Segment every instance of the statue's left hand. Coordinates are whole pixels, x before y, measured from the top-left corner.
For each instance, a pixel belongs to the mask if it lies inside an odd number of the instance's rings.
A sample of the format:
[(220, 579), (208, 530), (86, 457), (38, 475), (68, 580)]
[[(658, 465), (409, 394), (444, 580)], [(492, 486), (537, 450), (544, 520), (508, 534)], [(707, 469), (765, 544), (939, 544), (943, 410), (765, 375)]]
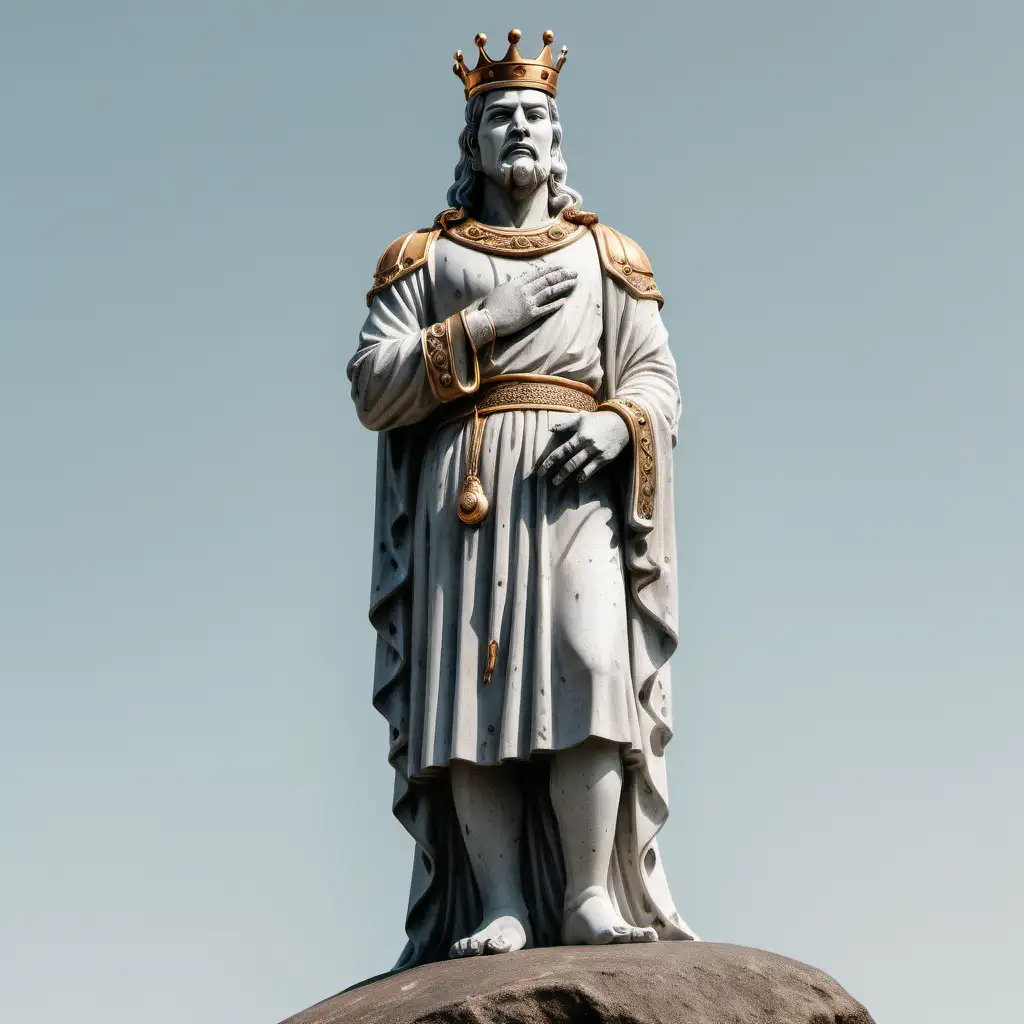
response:
[(577, 418), (552, 426), (552, 434), (555, 439), (570, 435), (550, 453), (539, 466), (538, 473), (541, 477), (558, 468), (552, 480), (555, 485), (560, 484), (575, 473), (578, 481), (583, 482), (594, 473), (612, 461), (630, 441), (629, 431), (625, 423), (617, 413), (609, 410), (601, 410), (591, 413), (580, 414)]

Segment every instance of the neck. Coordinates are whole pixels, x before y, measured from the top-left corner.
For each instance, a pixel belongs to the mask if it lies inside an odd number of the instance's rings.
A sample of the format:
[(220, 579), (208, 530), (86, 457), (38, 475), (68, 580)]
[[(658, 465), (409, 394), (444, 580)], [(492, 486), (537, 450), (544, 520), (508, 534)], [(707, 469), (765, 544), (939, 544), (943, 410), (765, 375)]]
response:
[(487, 178), (484, 183), (483, 200), (478, 220), (496, 227), (533, 228), (552, 220), (548, 202), (548, 185), (546, 181), (529, 190), (519, 189), (508, 189)]

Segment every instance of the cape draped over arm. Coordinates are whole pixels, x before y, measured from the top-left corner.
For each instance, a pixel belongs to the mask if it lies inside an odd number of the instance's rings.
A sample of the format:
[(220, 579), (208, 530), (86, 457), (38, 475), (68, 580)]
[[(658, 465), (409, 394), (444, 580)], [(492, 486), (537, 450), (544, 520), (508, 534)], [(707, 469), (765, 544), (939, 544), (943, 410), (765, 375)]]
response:
[[(635, 478), (631, 461), (643, 455), (628, 448), (619, 458), (626, 534), (625, 553), (630, 601), (629, 615), (631, 671), (644, 747), (632, 766), (635, 777), (627, 781), (617, 834), (625, 896), (638, 922), (653, 924), (664, 940), (696, 937), (675, 910), (656, 839), (668, 816), (668, 789), (664, 750), (672, 736), (672, 699), (669, 660), (677, 645), (677, 581), (672, 461), (681, 409), (676, 369), (657, 302), (634, 297), (609, 276), (604, 283), (604, 398), (632, 399), (646, 411), (653, 435), (657, 478), (651, 520), (641, 522), (635, 514)], [(624, 814), (632, 814), (632, 821), (621, 821)]]

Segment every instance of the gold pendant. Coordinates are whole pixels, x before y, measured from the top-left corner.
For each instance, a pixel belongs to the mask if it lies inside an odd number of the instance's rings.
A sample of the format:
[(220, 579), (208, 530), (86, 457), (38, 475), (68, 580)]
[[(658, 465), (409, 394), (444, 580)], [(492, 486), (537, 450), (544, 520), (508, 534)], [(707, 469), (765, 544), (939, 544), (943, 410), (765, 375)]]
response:
[(482, 485), (478, 476), (471, 473), (467, 476), (460, 494), (458, 508), (458, 515), (461, 521), (468, 525), (475, 525), (483, 521), (489, 511), (489, 502), (483, 491)]
[(478, 407), (474, 407), (474, 415), (467, 459), (467, 473), (459, 498), (457, 513), (461, 521), (468, 525), (476, 525), (483, 521), (488, 512), (489, 504), (478, 475), (480, 450), (482, 444), (485, 422), (485, 418), (480, 416)]

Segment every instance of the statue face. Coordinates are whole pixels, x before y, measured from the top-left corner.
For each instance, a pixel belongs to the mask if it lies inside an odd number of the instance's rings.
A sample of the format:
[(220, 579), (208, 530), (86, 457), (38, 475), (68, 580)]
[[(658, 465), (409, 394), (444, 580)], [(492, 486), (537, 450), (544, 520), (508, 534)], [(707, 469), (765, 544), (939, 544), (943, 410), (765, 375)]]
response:
[(478, 153), (481, 169), (486, 176), (505, 188), (530, 188), (544, 183), (550, 174), (553, 131), (547, 95), (539, 90), (521, 89), (497, 89), (487, 92), (477, 136)]

